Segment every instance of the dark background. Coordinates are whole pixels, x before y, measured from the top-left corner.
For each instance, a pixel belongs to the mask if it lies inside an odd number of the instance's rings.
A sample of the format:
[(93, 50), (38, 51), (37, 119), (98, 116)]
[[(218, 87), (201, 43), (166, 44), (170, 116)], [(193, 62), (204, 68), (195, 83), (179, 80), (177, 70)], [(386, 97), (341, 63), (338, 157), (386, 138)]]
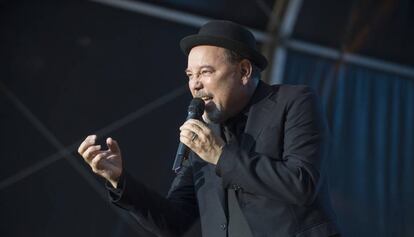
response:
[[(195, 27), (112, 7), (91, 1), (38, 1), (0, 1), (0, 162), (0, 236), (140, 236), (140, 232), (132, 223), (130, 218), (110, 205), (106, 198), (101, 179), (92, 174), (76, 152), (78, 145), (88, 134), (97, 133), (102, 137), (112, 136), (121, 144), (125, 165), (135, 177), (164, 196), (174, 175), (171, 168), (178, 141), (178, 128), (184, 120), (187, 105), (191, 97), (186, 88), (185, 68), (187, 59), (178, 48), (180, 38), (198, 31)], [(334, 146), (330, 164), (332, 198), (344, 236), (411, 236), (414, 230), (413, 180), (414, 156), (413, 130), (414, 88), (412, 76), (383, 72), (379, 69), (362, 69), (355, 65), (289, 50), (284, 83), (308, 84), (314, 87), (321, 95), (334, 140), (339, 141), (341, 146)], [(291, 38), (412, 68), (414, 47), (413, 21), (414, 5), (410, 0), (390, 1), (343, 1), (313, 0), (303, 2)], [(270, 0), (244, 1), (209, 1), (172, 0), (145, 2), (210, 18), (232, 20), (263, 32), (266, 31), (270, 12), (275, 2)], [(341, 83), (355, 84), (371, 82), (358, 92), (364, 95), (381, 85), (378, 80), (385, 80), (387, 89), (400, 83), (405, 92), (386, 97), (379, 93), (360, 113), (367, 112), (367, 116), (348, 117), (365, 99), (357, 100), (357, 92), (347, 88), (346, 97), (341, 97)], [(359, 134), (349, 133), (336, 136), (335, 126), (355, 130), (354, 124), (367, 120), (380, 124)], [(382, 145), (365, 143), (360, 146), (351, 146), (362, 137), (367, 140), (383, 139)], [(384, 147), (391, 147), (381, 159), (377, 156)], [(364, 70), (361, 77), (352, 76), (355, 71)], [(377, 98), (386, 99), (374, 108)], [(348, 74), (342, 75), (340, 67), (346, 67)], [(375, 111), (382, 108), (387, 112), (378, 115)], [(299, 67), (305, 75), (295, 74)], [(384, 124), (397, 124), (398, 129)], [(370, 189), (371, 183), (380, 189)], [(318, 73), (322, 64), (326, 68)], [(344, 103), (337, 98), (346, 98)], [(402, 115), (395, 120), (393, 115)], [(396, 103), (392, 98), (400, 98)]]

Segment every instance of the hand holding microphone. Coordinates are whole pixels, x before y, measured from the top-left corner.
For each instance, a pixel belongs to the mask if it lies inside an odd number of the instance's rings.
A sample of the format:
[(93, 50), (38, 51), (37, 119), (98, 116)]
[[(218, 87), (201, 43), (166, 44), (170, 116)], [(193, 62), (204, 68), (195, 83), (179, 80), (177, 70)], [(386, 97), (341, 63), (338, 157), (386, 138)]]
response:
[[(205, 105), (204, 101), (200, 98), (193, 98), (188, 108), (188, 114), (186, 120), (186, 121), (190, 119), (196, 119), (201, 120), (204, 112)], [(184, 159), (188, 158), (188, 154), (189, 150), (187, 146), (180, 142), (178, 147), (173, 166), (173, 171), (177, 172), (181, 169), (182, 163)], [(194, 140), (196, 135), (197, 134), (192, 134), (192, 135), (191, 139)]]
[[(204, 101), (199, 98), (194, 98), (190, 104), (189, 109), (187, 120), (180, 128), (180, 144), (177, 153), (173, 168), (174, 172), (178, 172), (181, 167), (182, 160), (188, 155), (188, 148), (194, 152), (202, 159), (212, 164), (217, 164), (219, 158), (222, 152), (222, 150), (225, 144), (224, 140), (219, 136), (218, 136), (208, 127), (201, 121), (201, 117), (204, 111)], [(183, 145), (184, 147), (184, 152), (181, 151)]]

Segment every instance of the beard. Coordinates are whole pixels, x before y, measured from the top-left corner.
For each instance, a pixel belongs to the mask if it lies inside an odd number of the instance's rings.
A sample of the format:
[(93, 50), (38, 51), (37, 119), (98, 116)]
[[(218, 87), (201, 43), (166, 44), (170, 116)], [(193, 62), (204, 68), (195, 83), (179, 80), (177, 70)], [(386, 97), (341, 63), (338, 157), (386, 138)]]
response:
[(206, 123), (214, 123), (218, 124), (222, 122), (223, 114), (223, 112), (213, 103), (211, 103), (210, 106), (209, 106), (205, 108), (205, 112), (203, 116), (203, 120), (204, 119)]

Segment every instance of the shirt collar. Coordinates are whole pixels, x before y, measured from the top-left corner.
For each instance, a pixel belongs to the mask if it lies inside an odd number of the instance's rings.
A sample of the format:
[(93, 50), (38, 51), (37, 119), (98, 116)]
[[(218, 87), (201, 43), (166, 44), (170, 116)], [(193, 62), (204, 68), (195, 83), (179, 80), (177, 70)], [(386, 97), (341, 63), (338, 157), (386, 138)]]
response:
[(265, 98), (269, 93), (268, 94), (269, 90), (270, 87), (265, 83), (260, 80), (259, 81), (254, 92), (246, 106), (242, 109), (239, 113), (225, 121), (223, 125), (228, 126), (237, 122), (241, 120), (247, 121), (247, 118), (251, 107), (255, 104), (256, 104)]

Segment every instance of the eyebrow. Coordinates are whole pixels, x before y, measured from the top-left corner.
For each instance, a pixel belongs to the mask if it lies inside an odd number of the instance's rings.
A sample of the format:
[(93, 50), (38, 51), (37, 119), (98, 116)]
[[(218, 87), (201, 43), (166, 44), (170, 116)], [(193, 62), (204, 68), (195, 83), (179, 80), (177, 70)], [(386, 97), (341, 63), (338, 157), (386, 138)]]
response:
[[(209, 65), (202, 65), (201, 67), (200, 65), (200, 70), (204, 68), (213, 69), (214, 69), (214, 67)], [(187, 68), (187, 69), (184, 70), (185, 73), (187, 73), (191, 72), (191, 70)]]

